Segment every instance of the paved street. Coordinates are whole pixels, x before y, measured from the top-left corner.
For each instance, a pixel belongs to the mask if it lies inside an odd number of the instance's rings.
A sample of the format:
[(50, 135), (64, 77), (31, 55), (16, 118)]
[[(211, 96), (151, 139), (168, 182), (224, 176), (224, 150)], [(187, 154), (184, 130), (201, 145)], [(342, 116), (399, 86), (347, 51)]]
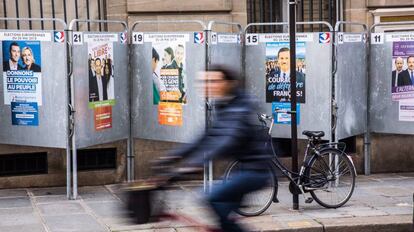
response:
[[(280, 183), (279, 197), (280, 203), (274, 204), (262, 216), (247, 218), (237, 217), (246, 229), (254, 231), (372, 231), (412, 231), (413, 210), (414, 173), (385, 174), (366, 176), (358, 176), (356, 189), (352, 198), (346, 205), (338, 209), (325, 209), (314, 202), (310, 204), (304, 204), (302, 197), (300, 211), (291, 210), (291, 196), (288, 190), (288, 183), (284, 182)], [(39, 232), (78, 231), (143, 231), (200, 231), (197, 225), (186, 223), (182, 221), (166, 221), (141, 225), (134, 225), (126, 216), (127, 212), (123, 204), (124, 195), (119, 190), (119, 185), (84, 187), (79, 189), (80, 195), (79, 199), (72, 201), (66, 200), (66, 187), (27, 189), (20, 189), (0, 190), (0, 231), (14, 232), (21, 231)], [(200, 182), (188, 182), (177, 185), (174, 189), (168, 190), (167, 195), (163, 200), (166, 204), (169, 211), (189, 216), (200, 223), (215, 226), (215, 221), (208, 209), (203, 205)]]

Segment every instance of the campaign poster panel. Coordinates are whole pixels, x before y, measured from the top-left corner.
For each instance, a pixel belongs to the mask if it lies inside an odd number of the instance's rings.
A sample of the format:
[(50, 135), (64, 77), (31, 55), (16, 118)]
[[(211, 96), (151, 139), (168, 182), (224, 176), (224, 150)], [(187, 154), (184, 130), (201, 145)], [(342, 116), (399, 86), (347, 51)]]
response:
[(397, 41), (392, 43), (392, 75), (391, 79), (392, 101), (398, 101), (402, 99), (414, 99), (414, 41)]
[[(290, 66), (290, 55), (289, 42), (266, 42), (266, 59), (265, 63), (266, 77), (265, 75), (266, 83), (266, 103), (279, 102), (290, 102), (291, 98), (290, 89), (290, 78), (292, 70)], [(297, 82), (296, 84), (297, 90), (296, 94), (298, 103), (305, 103), (306, 99), (305, 87), (306, 67), (306, 42), (296, 42), (296, 62), (297, 64), (295, 68)]]
[(39, 124), (39, 116), (38, 107), (37, 103), (33, 102), (11, 102), (12, 121), (12, 125), (27, 126), (38, 126)]
[(115, 104), (114, 79), (113, 45), (113, 41), (101, 42), (90, 41), (88, 45), (89, 89), (88, 100), (89, 98), (89, 108), (94, 110), (94, 116), (95, 128), (97, 131), (105, 129), (112, 128), (112, 108)]
[(41, 57), (41, 48), (40, 41), (2, 41), (3, 57), (3, 77), (4, 99), (4, 104), (9, 105), (13, 102), (24, 102), (37, 103), (38, 107), (42, 105), (42, 85), (41, 81), (42, 79), (41, 64), (42, 66)]
[(186, 58), (185, 39), (176, 39), (181, 37), (163, 35), (159, 39), (152, 42), (152, 72), (153, 88), (153, 104), (157, 105), (161, 102), (172, 102), (186, 104), (187, 103), (186, 86), (186, 80), (185, 76), (186, 70)]
[[(274, 121), (275, 124), (283, 124), (290, 125), (291, 123), (291, 115), (292, 114), (288, 113), (291, 109), (291, 104), (289, 103), (283, 103), (273, 102), (272, 105), (272, 109)], [(300, 121), (300, 104), (297, 104), (296, 109), (296, 124), (299, 125)]]
[(175, 126), (182, 126), (183, 122), (183, 107), (190, 99), (187, 98), (186, 60), (186, 43), (189, 42), (189, 34), (145, 34), (144, 38), (145, 42), (151, 42), (152, 46), (152, 57), (151, 61), (152, 75), (152, 89), (153, 99), (152, 104), (157, 107), (158, 113), (158, 121), (160, 125)]
[(182, 104), (178, 103), (164, 102), (159, 102), (158, 109), (158, 120), (160, 125), (178, 126), (182, 126), (183, 122), (183, 108)]

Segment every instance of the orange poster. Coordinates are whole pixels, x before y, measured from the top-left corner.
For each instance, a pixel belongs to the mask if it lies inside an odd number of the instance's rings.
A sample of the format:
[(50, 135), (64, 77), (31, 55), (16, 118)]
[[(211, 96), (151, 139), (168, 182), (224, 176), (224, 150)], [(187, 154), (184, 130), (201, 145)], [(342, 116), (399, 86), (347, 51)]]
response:
[(182, 105), (183, 104), (179, 103), (159, 102), (158, 109), (158, 120), (160, 125), (178, 126), (182, 126), (183, 120), (183, 116), (182, 112), (183, 112)]
[(106, 105), (104, 106), (98, 106), (94, 108), (95, 129), (98, 131), (110, 128), (112, 128), (112, 106), (110, 105)]

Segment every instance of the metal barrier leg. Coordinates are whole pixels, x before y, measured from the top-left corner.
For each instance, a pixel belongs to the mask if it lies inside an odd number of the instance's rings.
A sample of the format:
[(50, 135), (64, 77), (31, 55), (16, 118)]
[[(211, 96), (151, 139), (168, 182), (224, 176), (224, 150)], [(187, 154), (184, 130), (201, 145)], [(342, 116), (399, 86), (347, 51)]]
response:
[(69, 140), (68, 142), (68, 146), (66, 150), (66, 179), (67, 179), (66, 183), (66, 187), (67, 199), (70, 199), (72, 194), (71, 193), (71, 161), (70, 156), (71, 158), (71, 153), (69, 145)]
[(370, 137), (369, 133), (365, 133), (364, 136), (364, 174), (366, 175), (370, 175), (371, 171), (370, 170), (370, 162), (371, 158), (370, 151)]
[(72, 179), (73, 185), (73, 190), (72, 199), (75, 200), (77, 199), (78, 191), (77, 173), (77, 151), (75, 143), (75, 136), (73, 136), (73, 140), (72, 141), (73, 145), (72, 156), (72, 175), (73, 181)]

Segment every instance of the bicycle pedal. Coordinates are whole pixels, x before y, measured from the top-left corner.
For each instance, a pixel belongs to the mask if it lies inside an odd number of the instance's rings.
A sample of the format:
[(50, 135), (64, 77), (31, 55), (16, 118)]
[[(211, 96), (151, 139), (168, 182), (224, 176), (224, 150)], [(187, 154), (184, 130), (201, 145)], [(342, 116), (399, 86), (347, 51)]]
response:
[(305, 203), (309, 204), (313, 202), (313, 198), (310, 197), (306, 199), (305, 202)]

